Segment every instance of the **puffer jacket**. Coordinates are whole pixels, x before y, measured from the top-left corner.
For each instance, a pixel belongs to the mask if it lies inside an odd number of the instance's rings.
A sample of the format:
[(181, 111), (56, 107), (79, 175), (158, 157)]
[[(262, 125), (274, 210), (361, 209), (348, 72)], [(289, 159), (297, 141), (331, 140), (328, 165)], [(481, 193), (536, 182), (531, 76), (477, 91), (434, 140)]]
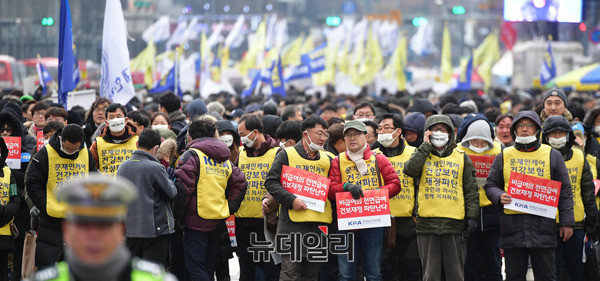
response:
[(22, 153), (32, 153), (36, 146), (37, 139), (28, 134), (24, 129), (23, 125), (18, 117), (17, 113), (10, 107), (5, 107), (0, 113), (0, 125), (9, 124), (13, 131), (11, 135), (17, 137), (21, 137), (22, 148)]
[[(13, 177), (11, 172), (9, 186), (9, 201), (4, 205), (0, 204), (0, 227), (3, 227), (14, 219), (15, 219), (21, 203), (22, 201), (22, 194), (17, 188), (14, 176)], [(3, 139), (4, 138), (0, 138), (0, 178), (10, 176), (4, 173), (3, 168), (6, 166), (5, 161), (8, 155), (8, 149)], [(10, 251), (14, 250), (15, 243), (11, 236), (0, 236), (0, 250)]]
[[(197, 183), (201, 164), (197, 155), (189, 148), (194, 148), (200, 150), (213, 160), (220, 161), (225, 161), (229, 159), (230, 151), (228, 147), (220, 140), (213, 138), (203, 138), (193, 140), (187, 147), (187, 151), (183, 153), (178, 162), (175, 172), (176, 180), (175, 184), (179, 192), (185, 192), (185, 204), (182, 205), (177, 199), (175, 214), (180, 214), (185, 213), (185, 223), (188, 228), (196, 231), (207, 232), (216, 229), (223, 220), (218, 220), (204, 219), (198, 216), (197, 205), (198, 200), (197, 195)], [(235, 213), (243, 200), (247, 188), (245, 176), (238, 167), (232, 165), (232, 173), (229, 178), (225, 192), (229, 207), (230, 214)]]
[[(385, 155), (379, 153), (374, 155), (378, 164), (380, 172), (384, 182), (380, 189), (388, 190), (389, 198), (391, 198), (399, 193), (401, 189), (400, 181), (393, 167)], [(349, 157), (345, 154), (342, 156), (341, 154), (332, 160), (328, 178), (330, 179), (330, 187), (328, 197), (331, 201), (336, 199), (336, 193), (341, 192), (345, 192), (342, 185), (345, 183), (342, 179), (340, 167), (339, 157)], [(365, 150), (363, 159), (367, 160), (374, 154), (368, 145)]]
[[(524, 214), (507, 215), (502, 212), (500, 219), (501, 247), (505, 249), (526, 247), (529, 248), (535, 247), (540, 248), (553, 248), (557, 246), (556, 231), (556, 220), (539, 216)], [(561, 188), (558, 206), (560, 226), (574, 226), (573, 202), (571, 186), (566, 167), (562, 155), (556, 149), (552, 149), (549, 156), (550, 162), (550, 169), (551, 179), (557, 181), (561, 182)], [(503, 210), (503, 205), (499, 203), (501, 195), (505, 193), (504, 168), (503, 152), (496, 156), (485, 184), (484, 189), (489, 200), (494, 204)], [(511, 134), (514, 139), (517, 125), (520, 120), (524, 118), (528, 118), (536, 123), (540, 130), (542, 126), (539, 117), (533, 110), (519, 112), (515, 117), (511, 126)], [(539, 136), (538, 134), (538, 141), (531, 144), (523, 145), (516, 142), (514, 147), (520, 151), (532, 153), (536, 153), (540, 147)]]
[[(427, 217), (427, 218), (418, 216), (418, 198), (415, 206), (417, 217), (417, 225), (416, 230), (418, 234), (434, 234), (438, 235), (451, 234), (462, 234), (466, 227), (466, 218), (478, 220), (480, 211), (479, 204), (479, 195), (474, 166), (466, 153), (464, 153), (464, 164), (462, 177), (465, 214), (465, 220), (459, 220), (447, 218)], [(451, 130), (448, 145), (444, 152), (440, 155), (429, 142), (423, 142), (417, 150), (405, 164), (403, 172), (407, 175), (416, 179), (420, 179), (425, 164), (431, 154), (441, 157), (447, 157), (452, 154), (456, 147), (453, 133), (454, 129), (453, 123), (449, 117), (444, 115), (433, 115), (427, 119), (424, 130), (426, 131), (434, 125), (441, 123), (447, 125)]]

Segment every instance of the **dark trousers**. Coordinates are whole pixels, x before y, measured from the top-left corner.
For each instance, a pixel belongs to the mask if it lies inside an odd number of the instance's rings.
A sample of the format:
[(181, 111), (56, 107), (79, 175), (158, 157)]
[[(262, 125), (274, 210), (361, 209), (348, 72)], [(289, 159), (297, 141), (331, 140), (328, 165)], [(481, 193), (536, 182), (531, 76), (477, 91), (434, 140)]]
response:
[(203, 232), (187, 229), (183, 237), (185, 260), (186, 267), (191, 280), (210, 281), (214, 280), (214, 268), (218, 252), (219, 240), (219, 233), (217, 229), (209, 232)]
[(170, 268), (171, 272), (176, 276), (179, 281), (190, 281), (189, 274), (186, 269), (184, 254), (183, 237), (183, 230), (177, 227), (175, 228), (176, 232), (169, 236), (171, 240), (170, 251), (171, 249), (170, 258), (171, 263)]
[(511, 249), (504, 249), (506, 281), (526, 281), (526, 276), (528, 268), (528, 262), (530, 258), (535, 280), (538, 281), (556, 281), (555, 258), (555, 248), (513, 248)]
[(387, 248), (384, 244), (384, 253), (382, 265), (382, 276), (383, 280), (417, 281), (421, 281), (421, 263), (419, 257), (417, 243), (417, 238), (415, 230), (415, 223), (412, 217), (406, 218), (399, 217), (395, 218), (396, 223), (396, 231), (395, 248)]
[(476, 281), (480, 280), (491, 281), (502, 281), (501, 269), (502, 261), (500, 251), (500, 234), (498, 230), (492, 230), (490, 231), (476, 231), (470, 235), (467, 244), (467, 253), (464, 272), (465, 276), (465, 281)]
[(129, 249), (132, 255), (138, 257), (155, 262), (161, 264), (166, 268), (169, 264), (169, 241), (170, 235), (165, 235), (152, 238), (136, 238), (126, 237), (126, 245)]
[(569, 280), (575, 281), (573, 280), (585, 281), (585, 266), (582, 260), (583, 248), (585, 236), (585, 233), (583, 229), (575, 229), (571, 238), (567, 241), (563, 242), (561, 237), (557, 236), (556, 261), (556, 270), (557, 280), (561, 280), (561, 276), (562, 262), (565, 262), (569, 278)]
[(307, 260), (303, 260), (300, 262), (292, 262), (290, 259), (290, 255), (282, 255), (280, 281), (315, 281), (319, 280), (319, 271), (322, 264), (317, 262), (312, 262)]
[(51, 266), (60, 261), (64, 260), (64, 255), (62, 233), (63, 232), (52, 229), (44, 227), (41, 224), (38, 228), (38, 234), (36, 242), (35, 264), (38, 269), (42, 269)]
[(423, 281), (438, 281), (442, 280), (442, 270), (445, 275), (445, 280), (451, 281), (458, 280), (464, 280), (464, 264), (466, 256), (466, 243), (461, 240), (461, 235), (445, 234), (446, 235), (426, 234), (418, 234), (417, 237), (420, 258), (423, 266)]
[(279, 280), (279, 271), (281, 270), (276, 267), (272, 258), (269, 262), (263, 261), (254, 261), (251, 252), (247, 252), (250, 245), (250, 237), (251, 233), (256, 233), (258, 241), (266, 241), (264, 233), (264, 225), (242, 225), (238, 224), (238, 220), (236, 220), (236, 228), (235, 232), (237, 244), (236, 253), (238, 257), (240, 270), (240, 281), (252, 281), (256, 279), (257, 269), (263, 270), (265, 276), (265, 280), (270, 281), (274, 281)]

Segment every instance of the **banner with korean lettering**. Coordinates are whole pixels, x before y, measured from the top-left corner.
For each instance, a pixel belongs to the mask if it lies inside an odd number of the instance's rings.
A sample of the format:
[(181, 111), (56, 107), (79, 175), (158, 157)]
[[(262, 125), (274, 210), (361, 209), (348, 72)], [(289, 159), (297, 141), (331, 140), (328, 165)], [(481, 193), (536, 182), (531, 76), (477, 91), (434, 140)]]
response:
[(41, 149), (44, 145), (44, 135), (42, 130), (38, 131), (36, 135), (36, 139), (37, 151), (40, 151)]
[(8, 155), (6, 159), (6, 163), (9, 168), (14, 169), (20, 169), (21, 167), (21, 137), (4, 137), (4, 140), (8, 149)]
[(236, 216), (232, 215), (228, 218), (227, 218), (225, 222), (227, 227), (229, 239), (230, 241), (231, 247), (237, 247), (237, 242), (235, 234), (235, 217)]
[(514, 172), (511, 172), (508, 185), (507, 192), (512, 198), (511, 203), (504, 205), (504, 208), (525, 213), (546, 217), (552, 219), (556, 219), (557, 209), (561, 186), (560, 182), (527, 175)]
[(282, 174), (280, 180), (283, 187), (288, 191), (292, 193), (302, 200), (306, 204), (307, 208), (314, 211), (323, 213), (325, 211), (325, 207), (330, 181), (329, 179), (320, 175), (301, 169), (284, 165), (282, 168)]
[(488, 176), (493, 162), (496, 156), (476, 155), (469, 155), (469, 157), (473, 163), (475, 170), (476, 174), (476, 178), (478, 186), (483, 187)]
[(338, 224), (338, 230), (351, 230), (382, 227), (386, 227), (391, 225), (388, 191), (384, 189), (378, 189), (374, 190), (363, 190), (364, 197), (357, 200), (353, 198), (350, 192), (344, 192), (336, 193)]

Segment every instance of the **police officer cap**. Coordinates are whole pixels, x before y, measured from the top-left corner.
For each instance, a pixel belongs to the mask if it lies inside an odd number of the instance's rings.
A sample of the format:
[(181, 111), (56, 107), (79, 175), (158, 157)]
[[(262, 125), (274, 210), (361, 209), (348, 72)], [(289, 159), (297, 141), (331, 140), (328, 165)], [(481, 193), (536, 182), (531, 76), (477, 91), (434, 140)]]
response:
[(94, 173), (84, 178), (71, 181), (65, 184), (57, 193), (58, 200), (67, 204), (66, 215), (66, 219), (70, 221), (103, 222), (119, 222), (125, 219), (127, 211), (127, 205), (137, 197), (137, 190), (133, 184), (128, 180), (124, 178), (118, 177), (114, 179), (110, 179), (98, 173)]

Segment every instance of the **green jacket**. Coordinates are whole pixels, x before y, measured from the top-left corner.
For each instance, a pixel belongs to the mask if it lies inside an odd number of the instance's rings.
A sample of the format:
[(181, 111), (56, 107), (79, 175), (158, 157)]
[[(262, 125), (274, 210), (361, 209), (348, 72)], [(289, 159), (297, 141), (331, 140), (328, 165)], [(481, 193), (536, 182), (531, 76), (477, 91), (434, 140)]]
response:
[[(131, 267), (126, 268), (131, 274), (130, 281), (172, 281), (177, 280), (173, 275), (165, 271), (160, 265), (144, 260), (133, 258), (131, 262)], [(25, 280), (71, 281), (76, 279), (70, 273), (68, 264), (64, 261), (56, 264), (55, 266), (44, 269), (37, 272), (32, 276)], [(128, 280), (127, 276), (123, 276), (123, 279)]]
[[(418, 198), (415, 203), (415, 208), (417, 215), (417, 221), (416, 230), (417, 234), (434, 234), (438, 235), (447, 234), (462, 234), (466, 229), (467, 224), (465, 220), (458, 220), (447, 218), (418, 217)], [(465, 218), (478, 219), (480, 210), (479, 205), (479, 197), (474, 166), (467, 154), (464, 154), (464, 165), (462, 179), (465, 210)], [(423, 142), (417, 150), (405, 164), (403, 171), (405, 174), (416, 179), (420, 179), (423, 167), (431, 154), (441, 157), (448, 157), (456, 147), (453, 133), (451, 133), (451, 137), (447, 148), (441, 156), (430, 143)], [(454, 128), (449, 118), (434, 118), (440, 115), (435, 115), (428, 118), (425, 130), (438, 123), (444, 123), (454, 130)], [(417, 195), (419, 191), (417, 186)]]

